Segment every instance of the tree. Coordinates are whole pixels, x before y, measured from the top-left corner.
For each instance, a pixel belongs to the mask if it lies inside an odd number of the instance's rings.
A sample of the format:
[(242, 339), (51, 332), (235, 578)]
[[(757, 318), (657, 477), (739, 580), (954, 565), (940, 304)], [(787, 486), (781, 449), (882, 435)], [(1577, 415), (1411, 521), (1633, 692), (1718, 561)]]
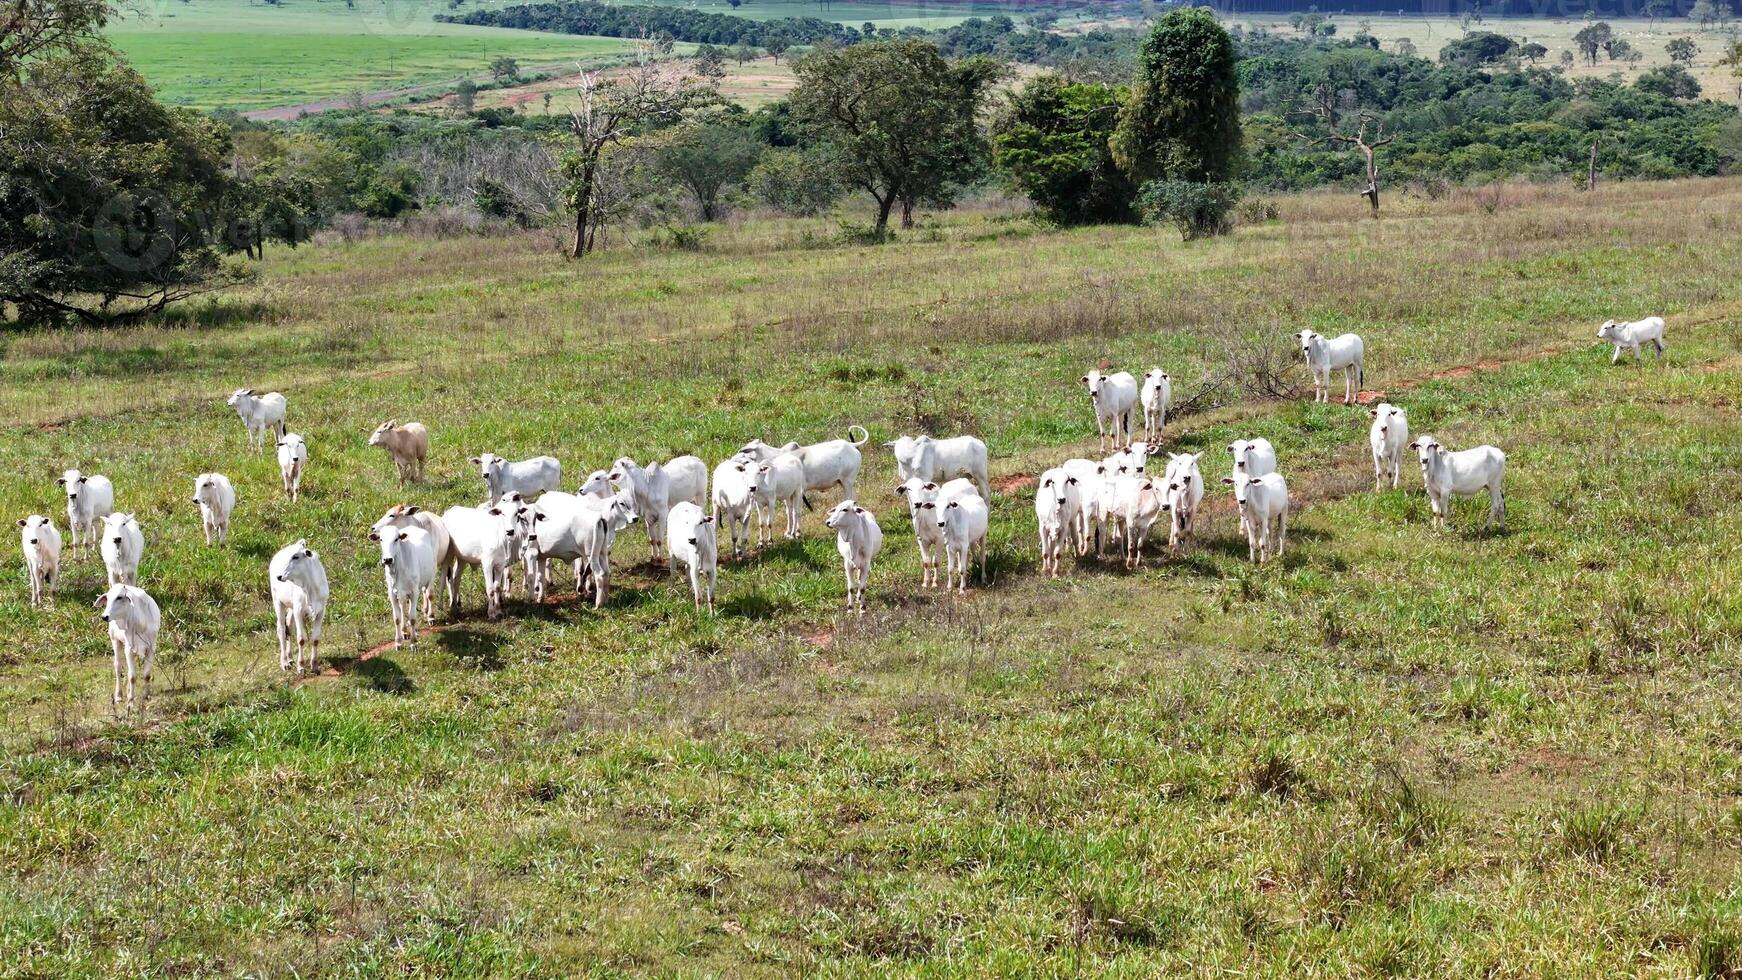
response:
[(1678, 37), (1670, 40), (1666, 45), (1666, 51), (1672, 62), (1690, 66), (1700, 52), (1697, 44), (1690, 38)]
[(1742, 101), (1742, 42), (1733, 43), (1729, 51), (1720, 61), (1719, 65), (1729, 67), (1731, 76), (1736, 80), (1736, 97)]
[(726, 72), (724, 56), (719, 48), (709, 44), (703, 44), (698, 47), (695, 57), (695, 71), (700, 78), (716, 83), (724, 79)]
[(108, 0), (0, 0), (0, 78), (16, 82), (20, 79), (26, 62), (37, 55), (98, 47), (103, 44), (101, 31), (111, 12)]
[(1114, 160), (1135, 183), (1161, 178), (1208, 182), (1227, 181), (1240, 157), (1242, 140), (1233, 41), (1207, 8), (1184, 8), (1171, 11), (1161, 18), (1140, 46), (1135, 82), (1121, 111), (1110, 145)]
[(1571, 49), (1562, 49), (1559, 56), (1560, 69), (1564, 70), (1569, 69), (1575, 64), (1576, 57)]
[(790, 39), (781, 31), (771, 31), (764, 34), (762, 40), (762, 46), (772, 57), (777, 65), (781, 57), (790, 46)]
[(719, 195), (724, 188), (742, 181), (759, 160), (763, 147), (744, 127), (727, 122), (707, 121), (686, 123), (661, 133), (654, 154), (654, 170), (689, 191), (703, 221), (713, 221), (720, 215)]
[(670, 55), (675, 49), (676, 38), (674, 34), (667, 30), (659, 30), (653, 35), (652, 42), (655, 51), (662, 55)]
[[(798, 84), (791, 97), (794, 115), (828, 138), (842, 156), (844, 181), (867, 191), (878, 204), (873, 238), (886, 238), (890, 214), (897, 202), (947, 202), (961, 183), (974, 175), (989, 153), (976, 123), (992, 85), (1005, 75), (1003, 66), (984, 58), (971, 58), (951, 65), (930, 42), (911, 37), (811, 51), (795, 63)], [(904, 227), (912, 220), (904, 207)]]
[(1593, 67), (1597, 62), (1597, 56), (1600, 50), (1604, 50), (1613, 41), (1613, 31), (1609, 23), (1599, 21), (1580, 29), (1573, 37), (1574, 44)]
[(1440, 52), (1439, 59), (1442, 64), (1473, 68), (1501, 61), (1518, 50), (1518, 45), (1511, 38), (1493, 32), (1477, 31), (1446, 45)]
[(1399, 57), (1412, 58), (1417, 55), (1417, 47), (1411, 38), (1401, 37), (1395, 40), (1393, 44), (1394, 50)]
[(517, 79), (520, 75), (520, 70), (516, 59), (510, 56), (500, 56), (490, 61), (489, 72), (498, 83), (502, 83)]
[(1712, 24), (1720, 19), (1719, 5), (1722, 0), (1695, 0), (1689, 9), (1688, 18), (1699, 22), (1701, 29), (1708, 29)]
[(1519, 49), (1520, 56), (1529, 61), (1533, 66), (1549, 54), (1549, 50), (1546, 46), (1536, 42), (1529, 42), (1522, 45)]
[(1609, 41), (1604, 50), (1611, 61), (1621, 60), (1626, 61), (1633, 52), (1632, 45), (1627, 40), (1617, 38)]
[(749, 60), (754, 60), (757, 56), (757, 49), (744, 39), (740, 40), (733, 50), (733, 55), (741, 66)]
[(639, 126), (676, 119), (714, 96), (712, 86), (685, 73), (681, 61), (654, 61), (647, 45), (637, 45), (635, 62), (625, 71), (609, 76), (597, 71), (581, 71), (577, 87), (577, 105), (570, 113), (569, 133), (573, 146), (560, 158), (559, 171), (564, 183), (564, 204), (575, 217), (569, 255), (582, 258), (593, 246), (595, 192), (605, 149), (624, 142)]
[(1373, 113), (1363, 110), (1357, 110), (1353, 132), (1348, 132), (1345, 121), (1339, 118), (1335, 95), (1328, 84), (1321, 84), (1315, 93), (1314, 104), (1306, 111), (1321, 121), (1327, 131), (1325, 136), (1313, 137), (1297, 133), (1296, 137), (1313, 145), (1340, 144), (1356, 148), (1363, 155), (1366, 184), (1359, 193), (1369, 199), (1371, 217), (1379, 218), (1379, 172), (1376, 162), (1376, 150), (1392, 142), (1396, 134), (1385, 134), (1383, 121)]
[(1678, 64), (1656, 67), (1643, 73), (1634, 84), (1635, 89), (1673, 99), (1697, 99), (1701, 93), (1701, 86), (1685, 67)]
[(1122, 93), (1104, 84), (1072, 83), (1057, 75), (1043, 75), (1029, 81), (994, 125), (994, 165), (1052, 221), (1062, 224), (1136, 221), (1135, 186), (1113, 160), (1108, 142), (1117, 122)]
[(466, 115), (474, 110), (477, 85), (469, 79), (462, 79), (456, 84), (453, 104), (456, 115)]
[(1163, 179), (1151, 181), (1143, 186), (1141, 208), (1152, 223), (1166, 221), (1175, 224), (1184, 239), (1188, 241), (1207, 236), (1224, 234), (1231, 229), (1233, 208), (1239, 197), (1237, 185), (1226, 182), (1210, 183)]
[(826, 144), (803, 148), (774, 148), (767, 151), (745, 180), (746, 187), (764, 204), (784, 214), (796, 216), (811, 216), (826, 212), (840, 197), (844, 189), (839, 179), (843, 166), (834, 149)]

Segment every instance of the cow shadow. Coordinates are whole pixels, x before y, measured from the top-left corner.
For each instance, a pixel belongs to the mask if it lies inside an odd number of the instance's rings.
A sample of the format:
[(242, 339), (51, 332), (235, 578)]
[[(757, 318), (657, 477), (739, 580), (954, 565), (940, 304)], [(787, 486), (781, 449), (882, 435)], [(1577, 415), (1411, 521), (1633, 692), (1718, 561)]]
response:
[(460, 662), (480, 672), (493, 672), (503, 669), (504, 663), (499, 653), (504, 640), (499, 633), (481, 630), (467, 626), (448, 627), (436, 635), (436, 645)]
[[(408, 695), (416, 692), (416, 684), (397, 662), (387, 657), (378, 656), (369, 659), (353, 661), (349, 671), (367, 684), (370, 689), (378, 693), (398, 695)], [(340, 670), (346, 669), (340, 664)]]

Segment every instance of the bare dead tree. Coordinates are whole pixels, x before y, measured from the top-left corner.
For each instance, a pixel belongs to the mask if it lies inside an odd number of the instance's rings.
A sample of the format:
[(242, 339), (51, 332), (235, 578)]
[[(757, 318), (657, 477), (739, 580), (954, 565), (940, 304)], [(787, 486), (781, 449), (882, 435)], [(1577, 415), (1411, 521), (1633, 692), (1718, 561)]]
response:
[[(1396, 134), (1385, 135), (1383, 122), (1377, 115), (1365, 110), (1358, 110), (1355, 115), (1355, 130), (1351, 133), (1341, 128), (1347, 121), (1339, 119), (1329, 86), (1321, 85), (1316, 93), (1313, 106), (1306, 111), (1323, 120), (1328, 134), (1320, 137), (1310, 137), (1297, 132), (1295, 137), (1312, 145), (1322, 145), (1333, 143), (1356, 147), (1364, 156), (1366, 185), (1359, 193), (1368, 199), (1372, 217), (1377, 219), (1379, 215), (1379, 173), (1376, 163), (1375, 150), (1392, 142)], [(1369, 138), (1370, 128), (1373, 135)]]

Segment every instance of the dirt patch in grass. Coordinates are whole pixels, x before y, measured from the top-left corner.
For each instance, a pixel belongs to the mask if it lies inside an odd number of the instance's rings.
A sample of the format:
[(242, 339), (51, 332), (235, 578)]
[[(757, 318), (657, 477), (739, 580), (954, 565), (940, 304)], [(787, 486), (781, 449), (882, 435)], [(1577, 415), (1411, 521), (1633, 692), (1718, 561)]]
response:
[(1036, 485), (1036, 479), (1034, 475), (1017, 473), (1004, 477), (991, 483), (992, 489), (1001, 494), (1012, 495)]

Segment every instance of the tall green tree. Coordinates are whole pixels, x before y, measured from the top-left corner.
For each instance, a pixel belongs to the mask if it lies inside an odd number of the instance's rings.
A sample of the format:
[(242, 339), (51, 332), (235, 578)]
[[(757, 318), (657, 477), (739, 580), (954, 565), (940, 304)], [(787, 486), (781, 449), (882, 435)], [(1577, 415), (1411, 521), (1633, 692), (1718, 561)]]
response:
[(1137, 184), (1157, 178), (1207, 183), (1227, 181), (1234, 173), (1242, 145), (1235, 49), (1231, 38), (1207, 8), (1174, 9), (1160, 19), (1139, 48), (1136, 79), (1122, 109), (1110, 144), (1114, 160)]
[(1051, 220), (1063, 224), (1136, 221), (1135, 186), (1113, 160), (1108, 142), (1116, 126), (1123, 93), (1109, 86), (1093, 83), (1073, 83), (1057, 75), (1044, 75), (1031, 80), (1011, 102), (994, 127), (994, 165)]
[(685, 189), (693, 199), (703, 221), (713, 221), (720, 215), (720, 195), (726, 187), (742, 182), (760, 159), (763, 147), (745, 127), (724, 121), (694, 121), (658, 134), (658, 144), (653, 157), (656, 171)]
[[(990, 153), (976, 121), (994, 83), (1005, 75), (1003, 66), (984, 58), (971, 58), (952, 64), (944, 59), (933, 44), (920, 39), (904, 38), (815, 51), (799, 59), (794, 67), (799, 83), (791, 98), (795, 117), (827, 138), (841, 153), (844, 181), (869, 193), (878, 204), (873, 237), (884, 238), (895, 204), (920, 202), (947, 203), (959, 187), (977, 174)], [(904, 227), (912, 219), (904, 206)]]

